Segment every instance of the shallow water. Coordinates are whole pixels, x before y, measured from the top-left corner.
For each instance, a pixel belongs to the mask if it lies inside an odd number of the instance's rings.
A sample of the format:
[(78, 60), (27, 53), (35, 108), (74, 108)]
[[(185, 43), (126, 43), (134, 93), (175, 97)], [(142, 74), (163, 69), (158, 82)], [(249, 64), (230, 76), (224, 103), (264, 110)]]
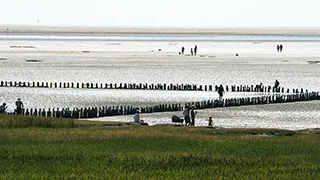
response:
[[(272, 85), (277, 78), (280, 82), (280, 86), (287, 88), (303, 88), (312, 91), (319, 91), (320, 77), (319, 65), (320, 55), (318, 49), (320, 42), (299, 42), (286, 39), (283, 53), (277, 53), (275, 46), (281, 42), (263, 41), (265, 37), (253, 42), (250, 38), (243, 42), (235, 42), (208, 40), (183, 40), (149, 41), (129, 39), (113, 41), (103, 39), (95, 40), (89, 39), (81, 40), (81, 38), (69, 40), (64, 39), (42, 40), (35, 38), (31, 39), (0, 39), (0, 67), (2, 74), (0, 80), (9, 81), (79, 82), (100, 83), (162, 83), (210, 85), (254, 85), (262, 83), (266, 85)], [(124, 105), (151, 105), (163, 103), (175, 103), (213, 99), (217, 99), (217, 93), (211, 92), (145, 91), (108, 90), (86, 89), (52, 89), (30, 88), (6, 88), (0, 87), (0, 102), (7, 102), (10, 110), (14, 110), (14, 102), (19, 96), (24, 102), (26, 107), (46, 108), (81, 107)], [(290, 105), (284, 104), (278, 107), (286, 110), (270, 109), (263, 109), (264, 106), (216, 109), (201, 111), (197, 125), (206, 125), (205, 119), (217, 111), (220, 114), (216, 120), (217, 126), (232, 127), (273, 127), (291, 129), (298, 128), (319, 127), (319, 108), (315, 109), (312, 107), (320, 107), (316, 101), (311, 103)], [(171, 121), (167, 113), (146, 115), (146, 121), (151, 124), (159, 124), (166, 123)], [(190, 50), (196, 44), (200, 53), (196, 57), (188, 55)], [(227, 93), (225, 97), (251, 96), (247, 93)], [(186, 49), (186, 56), (177, 54), (183, 45)], [(131, 117), (115, 117), (120, 120), (131, 121)], [(113, 117), (104, 119), (111, 121)], [(28, 62), (29, 59), (36, 62)], [(309, 109), (314, 109), (310, 113)], [(239, 57), (234, 56), (238, 53)]]
[[(195, 126), (208, 126), (208, 117), (212, 116), (213, 122), (213, 126), (227, 128), (274, 128), (294, 130), (313, 128), (320, 128), (320, 101), (313, 101), (311, 102), (303, 102), (283, 104), (275, 104), (251, 106), (234, 107), (226, 108), (218, 108), (202, 110), (197, 110), (197, 113)], [(173, 115), (177, 115), (183, 118), (182, 112), (166, 112), (164, 113), (141, 114), (141, 118), (150, 125), (163, 124), (172, 124), (171, 118)], [(106, 117), (98, 119), (90, 119), (93, 120), (108, 121), (133, 122), (133, 116), (121, 116), (119, 117)]]
[[(14, 112), (14, 104), (16, 97), (20, 97), (22, 100), (28, 100), (24, 102), (25, 107), (42, 108), (64, 108), (68, 107), (70, 108), (116, 106), (126, 105), (127, 106), (153, 106), (161, 104), (180, 104), (182, 105), (186, 102), (195, 102), (218, 99), (218, 92), (186, 91), (168, 91), (152, 90), (148, 91), (144, 90), (127, 90), (105, 89), (68, 89), (52, 88), (54, 89), (46, 88), (25, 88), (5, 87), (1, 87), (0, 96), (0, 102), (5, 101), (7, 102), (9, 112)], [(230, 92), (225, 95), (224, 98), (253, 97), (267, 95), (271, 95), (274, 93), (259, 93), (253, 92), (249, 93), (241, 92)]]

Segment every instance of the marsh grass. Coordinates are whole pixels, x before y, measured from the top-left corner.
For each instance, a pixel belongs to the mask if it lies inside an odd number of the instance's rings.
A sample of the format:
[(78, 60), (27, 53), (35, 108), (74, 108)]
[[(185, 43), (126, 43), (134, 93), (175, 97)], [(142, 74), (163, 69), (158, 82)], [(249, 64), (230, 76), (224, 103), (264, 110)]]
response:
[(0, 128), (20, 128), (33, 127), (52, 128), (71, 128), (75, 126), (74, 120), (61, 119), (55, 118), (51, 118), (32, 116), (20, 116), (10, 115), (0, 114)]
[(286, 130), (264, 129), (218, 129), (199, 127), (192, 128), (188, 127), (177, 127), (168, 125), (147, 127), (127, 124), (112, 123), (108, 125), (104, 122), (80, 122), (76, 121), (71, 128), (55, 128), (33, 126), (11, 128), (1, 127), (0, 132), (0, 140), (1, 144), (0, 151), (0, 179), (317, 179), (320, 175), (320, 160), (319, 156), (320, 148), (320, 135), (316, 133), (300, 133)]

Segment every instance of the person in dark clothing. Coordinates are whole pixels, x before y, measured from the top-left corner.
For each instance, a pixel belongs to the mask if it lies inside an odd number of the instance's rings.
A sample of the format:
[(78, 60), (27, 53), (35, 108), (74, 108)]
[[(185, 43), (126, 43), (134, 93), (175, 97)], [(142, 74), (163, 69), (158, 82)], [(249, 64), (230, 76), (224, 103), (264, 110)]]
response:
[(213, 127), (213, 122), (212, 117), (209, 117), (208, 122), (208, 127)]
[(275, 88), (278, 88), (280, 83), (279, 82), (276, 78), (275, 83)]
[(195, 126), (195, 116), (197, 113), (197, 111), (195, 111), (195, 107), (193, 105), (190, 112), (191, 116), (191, 126)]
[(6, 107), (7, 109), (6, 103), (2, 103), (4, 104), (0, 106), (0, 113), (6, 113)]
[(193, 49), (191, 47), (191, 56), (193, 56)]
[(281, 51), (280, 50), (280, 45), (277, 45), (277, 52)]
[(20, 98), (17, 98), (19, 99), (15, 102), (16, 106), (16, 113), (18, 114), (22, 114), (22, 110), (24, 106)]
[(195, 45), (194, 50), (194, 56), (196, 56), (197, 52), (197, 45)]
[(219, 99), (220, 100), (223, 98), (224, 90), (223, 86), (221, 84), (218, 89)]
[(182, 46), (181, 54), (184, 55), (185, 48), (183, 47)]
[(280, 84), (278, 80), (277, 79), (275, 80), (274, 91), (276, 91), (277, 92), (279, 87), (279, 83)]
[(281, 43), (279, 47), (280, 51), (281, 53), (283, 49), (283, 45)]

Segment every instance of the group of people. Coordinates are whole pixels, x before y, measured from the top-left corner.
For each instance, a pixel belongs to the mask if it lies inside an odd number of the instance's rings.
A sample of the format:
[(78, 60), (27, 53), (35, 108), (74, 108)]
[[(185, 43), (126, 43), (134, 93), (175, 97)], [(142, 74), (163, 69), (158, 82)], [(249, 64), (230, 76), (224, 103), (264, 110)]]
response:
[[(190, 50), (191, 56), (196, 56), (197, 54), (197, 49), (198, 49), (196, 44), (194, 48), (191, 48), (191, 52)], [(181, 53), (180, 51), (179, 54), (184, 55), (185, 49), (185, 47), (182, 47), (181, 49)]]
[[(19, 99), (15, 102), (16, 106), (16, 114), (22, 114), (22, 113), (24, 106), (24, 105), (20, 98), (17, 98)], [(0, 113), (8, 113), (6, 112), (7, 108), (6, 103), (3, 103), (0, 107)]]
[(184, 119), (186, 126), (195, 126), (195, 116), (197, 113), (197, 111), (195, 111), (195, 107), (194, 105), (190, 106), (191, 105), (186, 105), (184, 108), (183, 112), (184, 118)]
[[(185, 124), (187, 126), (195, 126), (195, 116), (197, 113), (196, 109), (195, 111), (195, 106), (193, 105), (192, 104), (191, 108), (189, 104), (185, 106), (183, 112)], [(213, 122), (212, 117), (209, 117), (208, 122), (208, 127), (213, 127)]]
[(278, 43), (277, 48), (277, 52), (282, 52), (283, 48), (283, 45), (281, 44), (279, 45)]

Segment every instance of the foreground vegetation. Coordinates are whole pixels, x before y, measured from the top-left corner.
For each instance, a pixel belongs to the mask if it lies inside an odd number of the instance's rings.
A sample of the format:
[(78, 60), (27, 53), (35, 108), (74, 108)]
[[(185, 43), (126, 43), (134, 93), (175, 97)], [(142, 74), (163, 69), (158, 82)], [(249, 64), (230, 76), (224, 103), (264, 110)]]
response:
[(179, 127), (168, 125), (148, 127), (125, 123), (90, 122), (47, 118), (0, 115), (0, 179), (317, 179), (320, 175), (320, 135), (318, 131), (312, 132), (299, 132), (269, 129), (218, 129), (202, 127)]

